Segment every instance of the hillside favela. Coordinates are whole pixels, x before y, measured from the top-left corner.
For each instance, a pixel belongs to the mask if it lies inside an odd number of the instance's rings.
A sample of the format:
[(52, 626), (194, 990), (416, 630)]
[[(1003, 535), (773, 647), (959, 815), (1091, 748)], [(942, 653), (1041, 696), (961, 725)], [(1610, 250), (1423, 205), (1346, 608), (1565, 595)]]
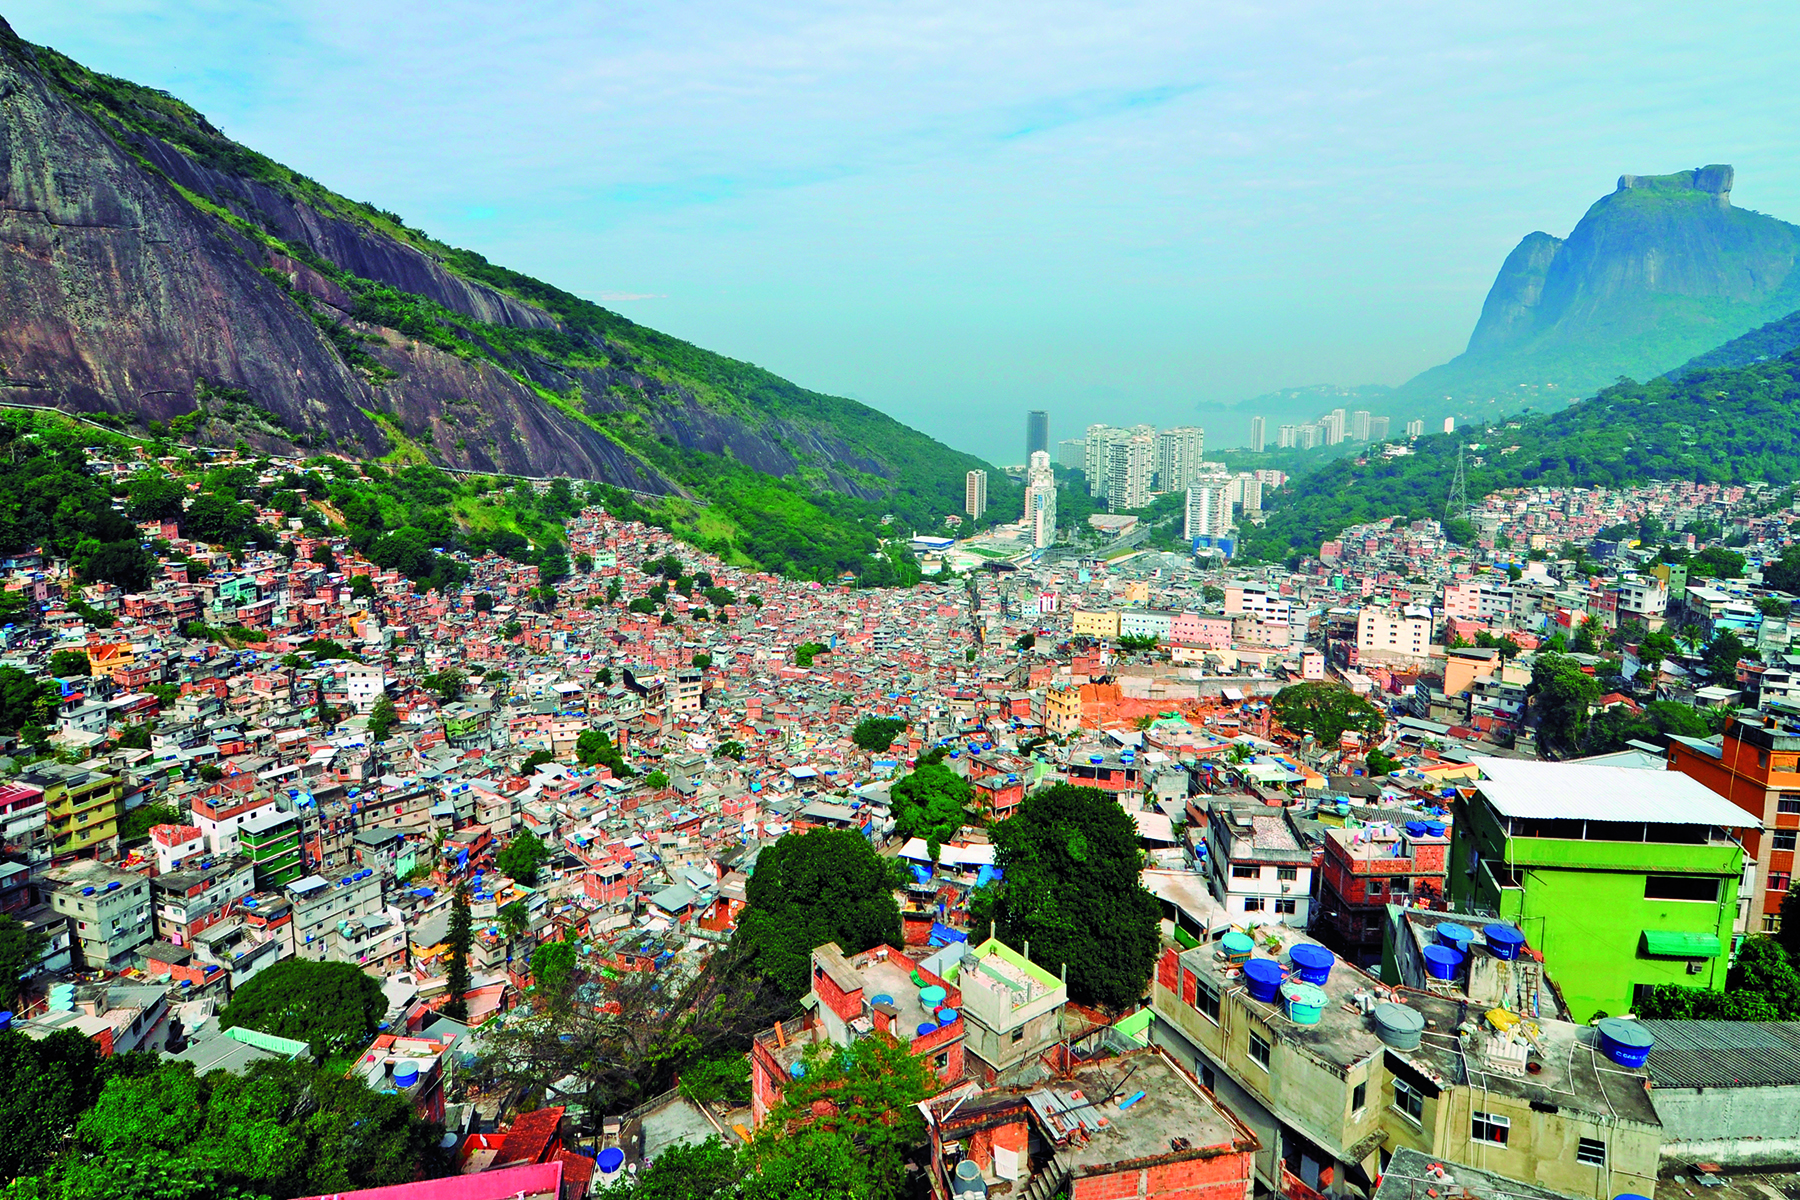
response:
[(1628, 21), (1530, 3), (1481, 15), (1396, 5), (818, 5), (211, 5), (12, 0), (0, 24), (0, 1200), (1800, 1200), (1800, 224), (1791, 15), (1650, 4)]

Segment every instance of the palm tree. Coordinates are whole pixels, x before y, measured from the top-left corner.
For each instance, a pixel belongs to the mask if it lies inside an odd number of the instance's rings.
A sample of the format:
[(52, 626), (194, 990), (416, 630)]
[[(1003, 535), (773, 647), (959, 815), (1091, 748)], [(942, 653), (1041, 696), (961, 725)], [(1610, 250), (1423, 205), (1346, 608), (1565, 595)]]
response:
[(499, 909), (497, 916), (498, 922), (507, 939), (507, 959), (510, 964), (513, 957), (513, 943), (516, 938), (523, 936), (530, 931), (530, 917), (523, 900), (516, 900)]

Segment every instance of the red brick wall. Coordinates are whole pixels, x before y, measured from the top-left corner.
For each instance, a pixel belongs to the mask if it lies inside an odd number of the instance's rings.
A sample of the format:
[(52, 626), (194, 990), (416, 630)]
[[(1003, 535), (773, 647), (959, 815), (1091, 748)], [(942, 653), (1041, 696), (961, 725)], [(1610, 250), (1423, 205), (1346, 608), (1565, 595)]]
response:
[(1175, 948), (1165, 947), (1158, 962), (1157, 980), (1160, 985), (1172, 991), (1176, 989), (1178, 981), (1178, 955)]
[(813, 974), (813, 988), (823, 1002), (843, 1020), (848, 1021), (860, 1016), (862, 1009), (862, 991), (860, 987), (852, 992), (847, 992), (837, 986), (828, 974), (815, 967)]
[(781, 1072), (770, 1051), (759, 1042), (753, 1045), (751, 1052), (753, 1099), (752, 1105), (754, 1122), (760, 1124), (771, 1107), (779, 1101)]
[(1253, 1157), (1251, 1152), (1243, 1151), (1079, 1178), (1075, 1180), (1071, 1192), (1072, 1200), (1137, 1200), (1140, 1196), (1152, 1200), (1247, 1200), (1251, 1193)]

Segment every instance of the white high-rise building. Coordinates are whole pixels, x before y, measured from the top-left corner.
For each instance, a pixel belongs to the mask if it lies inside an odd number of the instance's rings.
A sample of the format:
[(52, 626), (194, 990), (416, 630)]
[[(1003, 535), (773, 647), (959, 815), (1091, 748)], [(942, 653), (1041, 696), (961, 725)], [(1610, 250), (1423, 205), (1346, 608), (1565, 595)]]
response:
[(1262, 484), (1253, 473), (1243, 472), (1230, 477), (1228, 497), (1231, 502), (1240, 506), (1244, 513), (1260, 512)]
[(1266, 418), (1260, 415), (1251, 417), (1250, 428), (1250, 451), (1259, 453), (1264, 450), (1266, 437)]
[(1187, 490), (1184, 530), (1184, 536), (1190, 543), (1197, 537), (1219, 537), (1227, 535), (1231, 528), (1231, 505), (1229, 483), (1211, 480), (1191, 485)]
[(1155, 462), (1155, 439), (1145, 433), (1109, 441), (1107, 448), (1106, 497), (1109, 511), (1114, 512), (1144, 508), (1148, 505)]
[(1296, 447), (1299, 441), (1299, 427), (1294, 424), (1282, 424), (1278, 430), (1278, 448), (1284, 449)]
[(1086, 443), (1084, 439), (1066, 439), (1058, 442), (1058, 452), (1057, 465), (1068, 470), (1085, 470), (1085, 451)]
[(1086, 477), (1090, 495), (1097, 499), (1105, 499), (1107, 494), (1109, 447), (1113, 442), (1130, 436), (1129, 430), (1100, 423), (1087, 426), (1082, 469)]
[(1315, 424), (1308, 424), (1297, 427), (1295, 445), (1299, 448), (1305, 450), (1311, 450), (1319, 444), (1319, 426)]
[(1184, 488), (1196, 477), (1204, 450), (1204, 431), (1201, 427), (1181, 426), (1161, 431), (1157, 438), (1156, 449), (1156, 487), (1162, 491), (1176, 491)]
[(1405, 429), (1406, 436), (1410, 439), (1422, 437), (1424, 429), (1424, 423), (1422, 419), (1407, 422)]
[(971, 470), (966, 473), (965, 486), (965, 511), (973, 520), (979, 520), (987, 509), (987, 474), (985, 470)]
[(1057, 524), (1056, 507), (1056, 486), (1049, 456), (1046, 452), (1034, 452), (1030, 457), (1025, 495), (1024, 520), (1034, 546), (1041, 549), (1051, 546), (1055, 542)]
[(1350, 435), (1353, 440), (1362, 441), (1370, 440), (1371, 413), (1366, 410), (1357, 410), (1350, 414)]
[(1447, 434), (1455, 431), (1455, 417), (1445, 417), (1443, 423), (1443, 432)]
[(1344, 439), (1347, 431), (1347, 415), (1344, 409), (1338, 408), (1333, 410), (1320, 421), (1323, 443), (1328, 446), (1340, 444)]
[(1373, 442), (1381, 442), (1386, 440), (1390, 433), (1390, 418), (1386, 416), (1375, 416), (1370, 418), (1368, 439)]

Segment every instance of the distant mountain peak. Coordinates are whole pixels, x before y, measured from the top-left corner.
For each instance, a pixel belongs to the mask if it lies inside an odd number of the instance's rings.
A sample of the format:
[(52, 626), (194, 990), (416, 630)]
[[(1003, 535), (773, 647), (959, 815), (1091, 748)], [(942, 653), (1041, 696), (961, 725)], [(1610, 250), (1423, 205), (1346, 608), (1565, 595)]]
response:
[(1724, 164), (1714, 164), (1689, 170), (1665, 175), (1645, 176), (1626, 174), (1619, 177), (1616, 190), (1687, 191), (1701, 192), (1715, 197), (1719, 207), (1729, 207), (1734, 177), (1734, 167)]
[(1730, 204), (1734, 168), (1715, 164), (1669, 174), (1620, 176), (1615, 190), (1595, 201), (1565, 239), (1541, 231), (1528, 234), (1506, 258), (1490, 290), (1465, 353), (1395, 389), (1396, 415), (1412, 404), (1427, 421), (1446, 415), (1480, 418), (1527, 404), (1554, 409), (1611, 383), (1620, 376), (1651, 378), (1800, 307), (1800, 226)]

